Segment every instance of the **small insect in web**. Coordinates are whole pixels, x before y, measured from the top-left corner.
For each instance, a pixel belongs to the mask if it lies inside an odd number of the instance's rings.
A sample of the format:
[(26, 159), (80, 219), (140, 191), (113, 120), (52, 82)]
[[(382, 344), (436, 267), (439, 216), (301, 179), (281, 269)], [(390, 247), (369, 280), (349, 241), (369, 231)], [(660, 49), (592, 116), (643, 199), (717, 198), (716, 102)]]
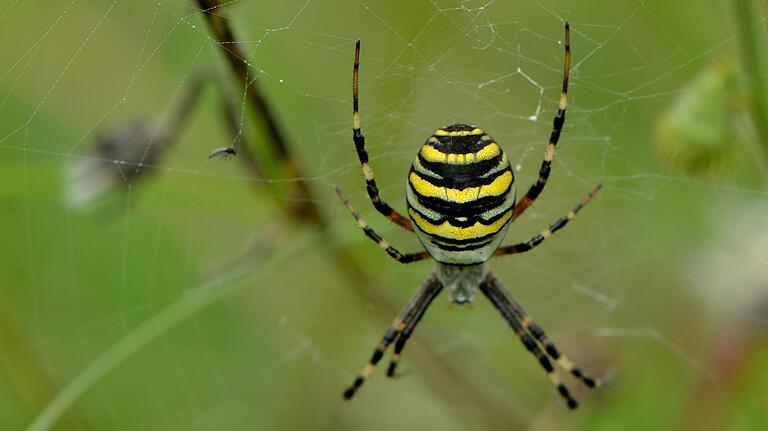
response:
[(209, 160), (214, 159), (224, 160), (228, 159), (237, 155), (237, 150), (231, 146), (227, 146), (229, 147), (224, 147), (216, 149), (211, 152), (208, 157)]
[(585, 374), (559, 351), (543, 330), (511, 295), (485, 264), (491, 257), (527, 252), (535, 248), (572, 220), (600, 189), (599, 184), (587, 194), (565, 215), (526, 242), (505, 246), (501, 243), (511, 223), (531, 205), (543, 190), (548, 180), (555, 151), (565, 120), (571, 55), (569, 24), (565, 23), (565, 53), (562, 91), (552, 130), (537, 179), (520, 200), (516, 201), (513, 172), (506, 154), (490, 135), (474, 125), (454, 124), (436, 130), (421, 148), (410, 169), (406, 190), (408, 217), (403, 216), (381, 199), (365, 146), (358, 107), (358, 85), (360, 42), (356, 42), (353, 72), (353, 140), (363, 171), (370, 200), (380, 213), (404, 229), (414, 232), (426, 251), (402, 254), (366, 224), (340, 189), (336, 188), (337, 193), (366, 235), (400, 263), (410, 263), (430, 258), (436, 261), (436, 269), (418, 290), (385, 333), (368, 363), (344, 392), (344, 398), (351, 399), (382, 358), (390, 344), (395, 343), (393, 355), (386, 376), (393, 377), (406, 343), (433, 300), (443, 289), (447, 290), (451, 304), (471, 304), (478, 288), (499, 311), (527, 350), (534, 355), (569, 408), (576, 408), (578, 404), (555, 370), (555, 364), (590, 388), (601, 386), (601, 381)]

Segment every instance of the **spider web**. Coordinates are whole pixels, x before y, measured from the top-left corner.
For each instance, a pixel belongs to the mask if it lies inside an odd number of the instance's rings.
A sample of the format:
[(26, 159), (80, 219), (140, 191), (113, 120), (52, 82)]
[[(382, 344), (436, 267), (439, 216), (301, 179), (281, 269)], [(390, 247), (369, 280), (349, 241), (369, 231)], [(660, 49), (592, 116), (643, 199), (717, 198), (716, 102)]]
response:
[[(572, 429), (623, 428), (638, 409), (652, 412), (644, 430), (672, 425), (698, 385), (718, 381), (707, 356), (729, 322), (767, 323), (759, 306), (766, 277), (753, 269), (766, 264), (765, 201), (768, 194), (749, 182), (692, 179), (659, 164), (652, 147), (654, 120), (712, 59), (733, 54), (737, 33), (720, 3), (619, 1), (597, 7), (587, 2), (416, 1), (406, 6), (392, 2), (291, 0), (267, 7), (256, 2), (230, 1), (217, 10), (235, 29), (252, 81), (260, 85), (304, 170), (302, 178), (255, 179), (236, 156), (228, 161), (207, 159), (213, 149), (266, 140), (247, 112), (245, 88), (234, 85), (218, 44), (192, 1), (12, 2), (0, 7), (0, 121), (2, 258), (0, 281), (2, 429), (239, 429), (350, 429), (518, 427)], [(508, 233), (507, 243), (527, 240), (563, 214), (599, 181), (606, 187), (570, 225), (531, 254), (498, 259), (490, 266), (565, 352), (589, 371), (614, 378), (597, 396), (576, 390), (593, 421), (567, 416), (542, 372), (483, 297), (474, 310), (448, 310), (438, 297), (404, 353), (405, 376), (393, 384), (378, 369), (352, 404), (341, 403), (340, 392), (365, 362), (389, 322), (330, 257), (325, 237), (307, 226), (290, 226), (267, 190), (306, 181), (313, 191), (311, 200), (331, 221), (332, 234), (354, 255), (380, 290), (402, 306), (430, 270), (429, 264), (397, 265), (362, 235), (332, 190), (339, 184), (374, 229), (404, 252), (420, 248), (415, 238), (379, 216), (370, 206), (349, 133), (353, 42), (362, 39), (360, 87), (362, 126), (383, 198), (402, 211), (404, 179), (418, 147), (435, 128), (457, 122), (476, 123), (499, 141), (515, 166), (519, 195), (535, 179), (558, 100), (562, 76), (564, 19), (571, 21), (573, 56), (568, 117), (547, 190)], [(93, 152), (98, 139), (125, 142), (126, 136), (143, 144), (139, 159)], [(424, 359), (439, 357), (462, 379), (437, 374)], [(233, 103), (234, 136), (222, 118), (222, 93)], [(462, 392), (481, 393), (488, 404), (462, 398)], [(763, 9), (752, 14), (766, 35)], [(189, 108), (183, 124), (175, 124), (180, 106)]]

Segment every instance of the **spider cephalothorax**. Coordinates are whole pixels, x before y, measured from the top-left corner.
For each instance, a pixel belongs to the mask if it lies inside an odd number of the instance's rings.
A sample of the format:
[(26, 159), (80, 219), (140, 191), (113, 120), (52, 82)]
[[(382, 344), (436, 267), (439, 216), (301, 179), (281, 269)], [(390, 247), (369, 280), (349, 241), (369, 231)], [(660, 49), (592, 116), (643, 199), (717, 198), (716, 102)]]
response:
[(530, 206), (543, 190), (549, 176), (552, 162), (565, 118), (570, 60), (569, 25), (565, 24), (565, 61), (562, 91), (558, 110), (553, 121), (553, 127), (537, 179), (517, 203), (515, 194), (514, 177), (507, 157), (498, 143), (480, 128), (465, 124), (455, 124), (436, 130), (419, 151), (409, 173), (406, 191), (409, 217), (403, 216), (381, 199), (365, 146), (358, 107), (358, 85), (360, 42), (356, 44), (353, 74), (353, 138), (365, 177), (368, 193), (375, 208), (392, 221), (416, 234), (426, 251), (404, 254), (392, 246), (367, 225), (338, 187), (337, 192), (364, 232), (398, 262), (407, 263), (432, 258), (438, 263), (436, 269), (414, 295), (381, 340), (369, 362), (343, 394), (346, 399), (351, 398), (380, 360), (390, 344), (395, 343), (394, 355), (387, 371), (387, 376), (393, 376), (405, 344), (433, 300), (443, 289), (447, 289), (451, 303), (464, 304), (473, 302), (475, 291), (479, 289), (501, 313), (524, 345), (536, 358), (570, 408), (575, 408), (577, 403), (556, 373), (553, 362), (589, 387), (597, 387), (601, 382), (586, 375), (563, 355), (484, 263), (493, 256), (520, 253), (533, 249), (570, 221), (602, 186), (595, 187), (566, 215), (526, 242), (500, 247), (509, 225)]

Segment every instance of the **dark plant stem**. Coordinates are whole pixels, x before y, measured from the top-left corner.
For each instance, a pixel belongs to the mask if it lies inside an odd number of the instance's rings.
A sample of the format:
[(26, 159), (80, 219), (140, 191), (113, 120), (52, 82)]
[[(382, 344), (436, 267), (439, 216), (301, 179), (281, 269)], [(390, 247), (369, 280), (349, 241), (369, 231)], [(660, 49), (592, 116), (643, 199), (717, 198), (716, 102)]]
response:
[(212, 32), (218, 41), (221, 50), (228, 62), (232, 72), (240, 84), (245, 89), (248, 102), (252, 109), (257, 121), (264, 123), (269, 140), (269, 150), (275, 158), (281, 174), (293, 181), (298, 192), (298, 196), (290, 201), (296, 202), (287, 207), (293, 212), (296, 212), (299, 218), (307, 218), (322, 221), (322, 214), (312, 198), (311, 188), (303, 178), (304, 171), (291, 151), (274, 115), (264, 97), (257, 83), (250, 74), (246, 58), (242, 52), (232, 29), (226, 20), (218, 11), (222, 6), (218, 0), (197, 0)]
[(763, 167), (768, 163), (768, 108), (766, 104), (766, 94), (763, 80), (765, 76), (762, 70), (762, 61), (766, 48), (758, 49), (755, 43), (758, 35), (750, 13), (750, 0), (735, 0), (734, 4), (736, 11), (737, 24), (739, 31), (739, 40), (743, 70), (742, 79), (748, 101), (748, 109), (759, 141), (756, 150), (759, 154), (760, 162)]
[(175, 109), (163, 123), (159, 133), (168, 143), (172, 143), (187, 122), (195, 107), (205, 86), (212, 80), (213, 76), (209, 71), (203, 69), (193, 73), (183, 90), (178, 101), (175, 104)]

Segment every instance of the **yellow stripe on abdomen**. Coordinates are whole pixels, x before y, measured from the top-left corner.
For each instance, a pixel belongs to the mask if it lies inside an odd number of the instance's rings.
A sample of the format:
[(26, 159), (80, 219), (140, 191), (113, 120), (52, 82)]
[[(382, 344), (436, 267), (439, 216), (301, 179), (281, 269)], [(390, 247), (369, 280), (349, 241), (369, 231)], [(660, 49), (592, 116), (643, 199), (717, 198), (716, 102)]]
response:
[(459, 154), (447, 153), (437, 150), (434, 146), (427, 144), (423, 145), (420, 151), (421, 156), (428, 162), (455, 164), (470, 164), (491, 159), (499, 155), (501, 151), (497, 143), (491, 142), (480, 150), (474, 153)]
[(484, 185), (477, 187), (471, 187), (461, 190), (437, 186), (422, 178), (415, 172), (410, 172), (409, 181), (415, 191), (422, 196), (438, 198), (444, 200), (457, 203), (464, 203), (486, 197), (499, 196), (505, 193), (508, 189), (513, 180), (512, 172), (506, 171), (495, 179), (491, 184)]
[(486, 133), (482, 129), (478, 128), (474, 128), (473, 130), (462, 130), (448, 131), (441, 129), (436, 130), (434, 135), (439, 136), (466, 136), (483, 135)]
[(408, 210), (410, 215), (420, 229), (426, 233), (432, 235), (459, 240), (463, 240), (481, 237), (497, 233), (506, 223), (511, 217), (513, 213), (511, 209), (503, 216), (489, 225), (485, 225), (478, 222), (469, 227), (457, 227), (452, 225), (447, 221), (437, 225), (431, 223), (422, 217), (410, 207)]

